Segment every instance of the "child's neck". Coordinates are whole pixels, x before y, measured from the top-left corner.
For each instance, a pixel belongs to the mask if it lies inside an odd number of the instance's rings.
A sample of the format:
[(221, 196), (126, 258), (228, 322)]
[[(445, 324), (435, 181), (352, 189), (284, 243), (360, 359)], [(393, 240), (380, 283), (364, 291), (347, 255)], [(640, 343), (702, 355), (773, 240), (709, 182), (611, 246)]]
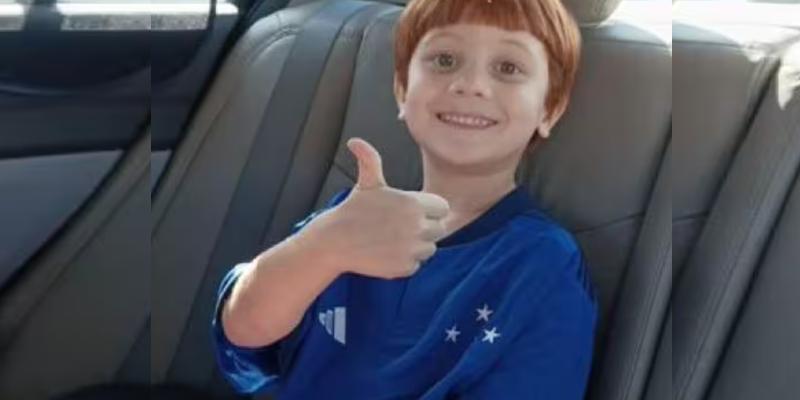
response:
[(456, 230), (480, 216), (505, 196), (516, 188), (516, 183), (512, 180), (504, 182), (500, 181), (469, 185), (455, 180), (451, 180), (445, 184), (436, 185), (431, 181), (426, 181), (421, 191), (439, 195), (448, 201), (450, 208), (450, 214), (443, 220), (448, 229), (452, 226)]

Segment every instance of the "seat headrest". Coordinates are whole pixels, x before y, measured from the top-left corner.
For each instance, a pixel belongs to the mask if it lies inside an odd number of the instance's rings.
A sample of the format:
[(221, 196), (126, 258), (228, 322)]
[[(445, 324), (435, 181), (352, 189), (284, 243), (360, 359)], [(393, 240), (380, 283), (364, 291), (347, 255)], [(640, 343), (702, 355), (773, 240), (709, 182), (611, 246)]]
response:
[(593, 25), (598, 24), (606, 20), (617, 8), (621, 0), (561, 0), (564, 5), (571, 11), (573, 15), (580, 25)]

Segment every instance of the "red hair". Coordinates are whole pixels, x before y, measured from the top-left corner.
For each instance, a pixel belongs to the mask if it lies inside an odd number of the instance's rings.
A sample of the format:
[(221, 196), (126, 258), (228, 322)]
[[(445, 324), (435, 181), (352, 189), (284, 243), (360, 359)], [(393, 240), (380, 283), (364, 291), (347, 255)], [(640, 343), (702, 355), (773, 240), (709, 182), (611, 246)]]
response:
[(549, 77), (549, 85), (545, 99), (546, 118), (557, 118), (566, 108), (575, 78), (580, 52), (580, 32), (575, 21), (559, 0), (410, 0), (395, 27), (394, 64), (398, 87), (404, 94), (407, 88), (409, 63), (417, 46), (426, 33), (432, 29), (458, 23), (473, 23), (494, 26), (509, 30), (526, 30), (543, 43), (546, 52)]

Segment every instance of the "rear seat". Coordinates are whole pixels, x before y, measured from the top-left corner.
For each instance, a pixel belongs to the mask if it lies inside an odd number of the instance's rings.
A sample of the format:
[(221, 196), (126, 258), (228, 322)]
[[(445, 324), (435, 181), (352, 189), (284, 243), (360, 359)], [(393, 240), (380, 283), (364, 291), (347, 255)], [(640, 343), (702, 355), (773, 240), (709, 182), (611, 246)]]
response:
[(797, 398), (800, 388), (797, 376), (800, 348), (797, 344), (800, 328), (795, 306), (798, 302), (797, 289), (800, 282), (797, 266), (798, 252), (796, 231), (798, 226), (800, 151), (800, 44), (796, 33), (791, 38), (796, 43), (785, 53), (778, 47), (776, 53), (780, 58), (779, 67), (768, 82), (766, 93), (721, 188), (704, 228), (676, 284), (673, 308), (673, 362), (675, 399), (684, 400), (707, 399)]
[[(797, 312), (797, 306), (800, 302), (800, 279), (798, 235), (800, 231), (800, 171), (796, 167), (791, 192), (778, 217), (778, 223), (770, 233), (770, 239), (765, 251), (760, 257), (757, 271), (749, 280), (744, 303), (736, 312), (734, 325), (718, 363), (715, 375), (708, 385), (705, 400), (741, 400), (759, 398), (782, 400), (796, 399), (800, 390), (800, 380), (797, 375), (800, 370), (800, 319)], [(795, 49), (794, 59), (783, 66), (787, 80), (783, 83), (773, 83), (789, 86), (792, 79), (794, 83), (794, 97), (791, 104), (784, 108), (783, 116), (795, 115), (784, 120), (786, 129), (794, 129), (794, 141), (791, 150), (796, 157), (800, 150), (800, 44)], [(781, 178), (791, 176), (783, 173)], [(794, 77), (788, 75), (791, 69)]]
[(721, 27), (716, 32), (688, 23), (676, 22), (673, 26), (673, 86), (681, 89), (674, 93), (674, 131), (676, 181), (673, 200), (673, 227), (676, 273), (678, 275), (685, 259), (704, 224), (709, 209), (717, 193), (734, 154), (746, 133), (758, 105), (776, 68), (782, 43), (792, 36), (792, 32), (769, 29), (756, 30)]
[[(716, 26), (716, 32), (685, 22), (676, 22), (673, 26), (673, 86), (681, 89), (674, 93), (673, 144), (675, 148), (674, 179), (672, 198), (673, 274), (679, 276), (685, 261), (705, 223), (708, 214), (735, 153), (741, 144), (775, 69), (786, 42), (794, 36), (793, 32), (771, 28), (758, 30), (752, 28)], [(672, 321), (670, 317), (666, 323), (646, 396), (648, 400), (672, 400)]]
[[(597, 359), (590, 398), (613, 399), (642, 390), (651, 358), (666, 304), (671, 276), (668, 255), (663, 250), (669, 243), (665, 196), (668, 169), (662, 164), (669, 133), (671, 109), (671, 58), (668, 42), (621, 20), (584, 30), (584, 53), (572, 104), (553, 136), (521, 171), (520, 180), (528, 184), (539, 203), (575, 233), (589, 260), (602, 307)], [(246, 158), (270, 156), (249, 153), (257, 126), (299, 23), (319, 8), (320, 3), (308, 3), (263, 19), (246, 34), (231, 54), (164, 177), (153, 207), (153, 264), (152, 381), (180, 383), (224, 395), (230, 391), (215, 372), (208, 326), (214, 291), (223, 273), (236, 262), (256, 256), (244, 253), (214, 265), (210, 260)], [(356, 166), (343, 143), (352, 136), (364, 137), (382, 153), (387, 181), (395, 187), (412, 190), (421, 183), (420, 157), (404, 126), (396, 120), (397, 109), (392, 94), (392, 28), (402, 8), (382, 3), (365, 9), (348, 23), (329, 60), (308, 121), (287, 171), (274, 171), (274, 180), (263, 185), (280, 185), (271, 207), (251, 211), (253, 219), (272, 217), (261, 240), (265, 248), (286, 236), (293, 224), (343, 187), (353, 185)], [(657, 175), (662, 175), (659, 194), (652, 194)], [(597, 2), (578, 2), (592, 10)], [(614, 95), (611, 99), (598, 99), (598, 93)], [(620, 302), (616, 299), (638, 299), (647, 294), (643, 300)], [(643, 323), (642, 316), (654, 315)]]
[[(729, 250), (737, 247), (724, 242), (734, 230), (733, 225), (715, 226), (719, 221), (706, 222), (710, 209), (732, 201), (719, 193), (723, 180), (732, 180), (729, 170), (735, 155), (739, 164), (746, 146), (755, 146), (742, 140), (776, 141), (775, 132), (765, 132), (763, 126), (751, 126), (754, 120), (776, 123), (785, 117), (763, 115), (774, 95), (774, 73), (781, 64), (782, 55), (790, 43), (798, 38), (797, 31), (739, 26), (715, 26), (700, 28), (689, 23), (676, 23), (673, 28), (675, 86), (681, 89), (675, 94), (674, 143), (676, 147), (675, 180), (673, 187), (673, 233), (675, 254), (673, 259), (676, 281), (680, 282), (684, 264), (698, 264), (685, 280), (698, 280), (698, 274), (709, 274), (725, 265), (723, 259), (698, 259), (699, 254), (722, 251), (714, 246), (727, 246)], [(724, 286), (722, 281), (713, 279), (698, 286), (685, 287), (686, 283), (678, 283), (673, 310), (666, 324), (646, 396), (647, 400), (694, 399), (700, 394), (687, 397), (673, 397), (673, 371), (680, 371), (675, 377), (676, 388), (681, 374), (689, 369), (680, 363), (693, 352), (683, 347), (687, 325), (683, 319), (697, 316), (686, 311), (698, 304), (698, 298), (716, 286)], [(697, 241), (706, 224), (711, 232), (702, 235), (717, 238)], [(704, 355), (696, 362), (709, 363), (717, 357)], [(760, 157), (749, 161), (756, 167), (767, 161)], [(673, 329), (678, 332), (675, 352), (673, 352)], [(714, 322), (714, 328), (726, 333), (726, 328)], [(673, 325), (672, 313), (680, 320)], [(745, 191), (734, 195), (743, 198)], [(673, 367), (673, 355), (677, 364)]]
[[(792, 192), (779, 217), (779, 222), (772, 233), (772, 237), (755, 274), (750, 281), (746, 300), (735, 316), (736, 321), (723, 353), (719, 359), (716, 374), (708, 386), (706, 400), (741, 400), (758, 398), (794, 400), (800, 392), (800, 382), (797, 378), (797, 373), (800, 369), (800, 347), (796, 341), (800, 336), (800, 320), (797, 316), (796, 305), (800, 303), (797, 289), (800, 284), (800, 269), (796, 261), (800, 258), (800, 249), (797, 245), (797, 233), (800, 229), (800, 179), (795, 176)], [(794, 107), (796, 113), (800, 114), (800, 108)]]
[(612, 19), (596, 26), (585, 26), (582, 30), (583, 44), (582, 59), (571, 104), (553, 135), (530, 160), (528, 184), (538, 202), (574, 233), (589, 261), (590, 270), (600, 301), (600, 317), (594, 366), (587, 399), (609, 399), (638, 398), (644, 386), (668, 299), (672, 273), (666, 250), (672, 248), (669, 233), (669, 171), (664, 158), (669, 140), (671, 109), (671, 51), (669, 43), (655, 33), (662, 27), (652, 26), (646, 30), (625, 20)]

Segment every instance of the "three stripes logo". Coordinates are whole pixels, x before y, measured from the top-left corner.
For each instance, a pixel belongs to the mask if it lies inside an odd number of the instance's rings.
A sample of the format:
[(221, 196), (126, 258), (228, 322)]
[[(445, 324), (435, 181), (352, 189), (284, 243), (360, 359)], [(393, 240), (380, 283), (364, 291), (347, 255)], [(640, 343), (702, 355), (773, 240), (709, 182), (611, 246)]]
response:
[(339, 342), (343, 345), (346, 343), (346, 307), (336, 307), (319, 313), (319, 321), (328, 333), (333, 336), (335, 340)]

